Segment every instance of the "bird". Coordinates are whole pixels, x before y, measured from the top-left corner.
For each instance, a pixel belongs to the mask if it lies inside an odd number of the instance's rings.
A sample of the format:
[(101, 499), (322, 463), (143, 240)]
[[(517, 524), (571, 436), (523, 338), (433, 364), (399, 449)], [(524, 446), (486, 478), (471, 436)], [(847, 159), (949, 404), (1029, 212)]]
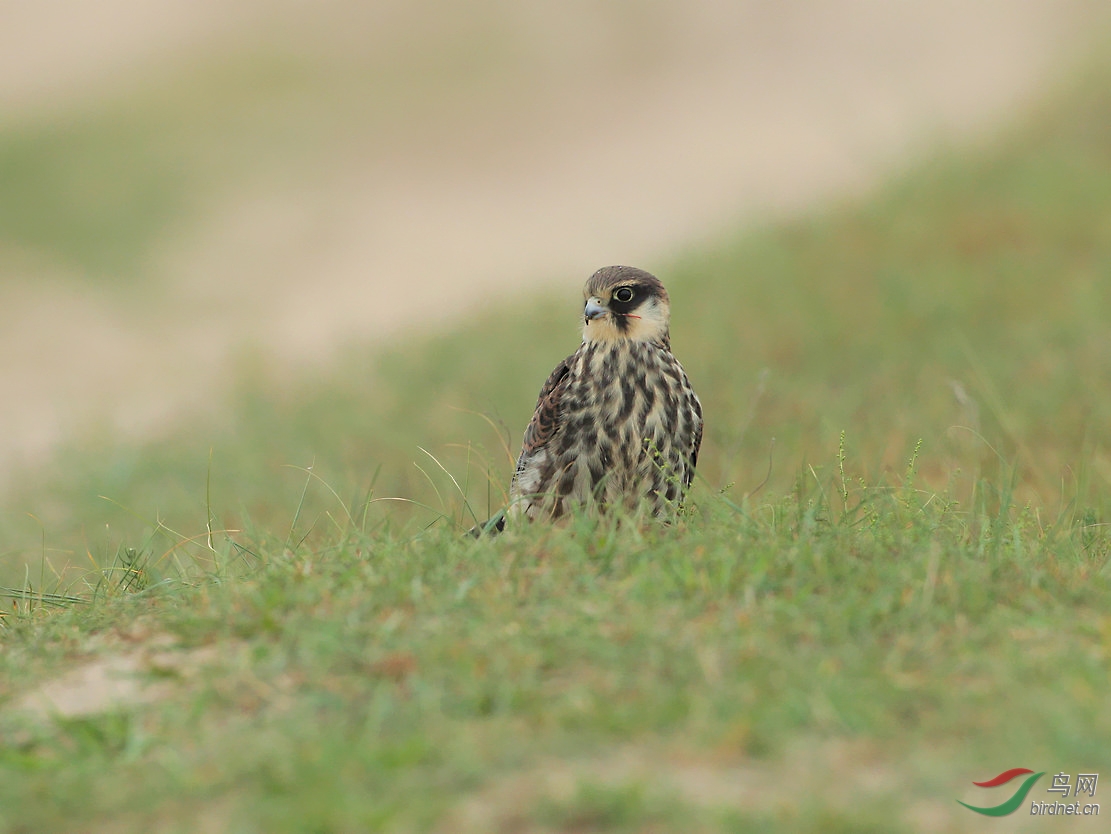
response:
[(503, 529), (506, 521), (558, 519), (577, 507), (602, 509), (619, 505), (633, 511), (643, 507), (656, 517), (671, 517), (688, 491), (695, 472), (703, 431), (703, 408), (683, 368), (670, 349), (670, 298), (662, 282), (649, 272), (631, 266), (609, 266), (595, 271), (583, 288), (582, 341), (577, 350), (557, 365), (541, 388), (534, 413), (526, 428), (510, 490), (510, 503), (505, 513), (490, 520), (484, 529)]

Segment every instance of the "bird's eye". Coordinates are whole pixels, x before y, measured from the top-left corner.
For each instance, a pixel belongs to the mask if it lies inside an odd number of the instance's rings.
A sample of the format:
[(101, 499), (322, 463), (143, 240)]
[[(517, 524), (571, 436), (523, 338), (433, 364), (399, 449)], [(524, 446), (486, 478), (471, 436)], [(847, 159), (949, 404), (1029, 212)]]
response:
[(628, 287), (620, 287), (614, 294), (614, 299), (619, 302), (626, 303), (632, 300), (634, 296), (634, 291)]

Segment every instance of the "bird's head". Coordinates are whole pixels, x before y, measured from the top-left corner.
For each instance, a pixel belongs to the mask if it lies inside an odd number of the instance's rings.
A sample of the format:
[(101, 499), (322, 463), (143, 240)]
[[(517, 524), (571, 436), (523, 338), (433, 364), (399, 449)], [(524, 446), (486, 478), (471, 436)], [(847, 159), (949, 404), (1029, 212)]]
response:
[(640, 269), (624, 266), (612, 266), (598, 269), (584, 286), (584, 342), (612, 342), (622, 340), (657, 342), (668, 347), (670, 310), (668, 293), (657, 277)]

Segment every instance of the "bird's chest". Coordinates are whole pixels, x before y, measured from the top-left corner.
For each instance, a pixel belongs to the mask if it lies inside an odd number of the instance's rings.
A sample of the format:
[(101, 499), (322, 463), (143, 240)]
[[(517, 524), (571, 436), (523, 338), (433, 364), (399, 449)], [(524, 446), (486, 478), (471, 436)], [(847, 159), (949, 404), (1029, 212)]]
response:
[(583, 351), (572, 371), (572, 379), (561, 403), (563, 430), (559, 445), (563, 456), (582, 456), (599, 462), (606, 467), (632, 467), (647, 447), (669, 446), (681, 405), (682, 373), (669, 353), (653, 345), (638, 343), (611, 345), (600, 345)]

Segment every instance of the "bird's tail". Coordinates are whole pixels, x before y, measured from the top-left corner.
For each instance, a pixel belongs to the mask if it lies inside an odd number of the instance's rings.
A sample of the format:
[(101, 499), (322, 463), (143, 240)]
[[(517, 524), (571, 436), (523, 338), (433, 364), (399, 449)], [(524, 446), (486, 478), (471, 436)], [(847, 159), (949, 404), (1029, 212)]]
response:
[(506, 511), (503, 509), (483, 523), (476, 525), (469, 530), (469, 535), (478, 538), (484, 535), (495, 535), (504, 531), (506, 519)]

